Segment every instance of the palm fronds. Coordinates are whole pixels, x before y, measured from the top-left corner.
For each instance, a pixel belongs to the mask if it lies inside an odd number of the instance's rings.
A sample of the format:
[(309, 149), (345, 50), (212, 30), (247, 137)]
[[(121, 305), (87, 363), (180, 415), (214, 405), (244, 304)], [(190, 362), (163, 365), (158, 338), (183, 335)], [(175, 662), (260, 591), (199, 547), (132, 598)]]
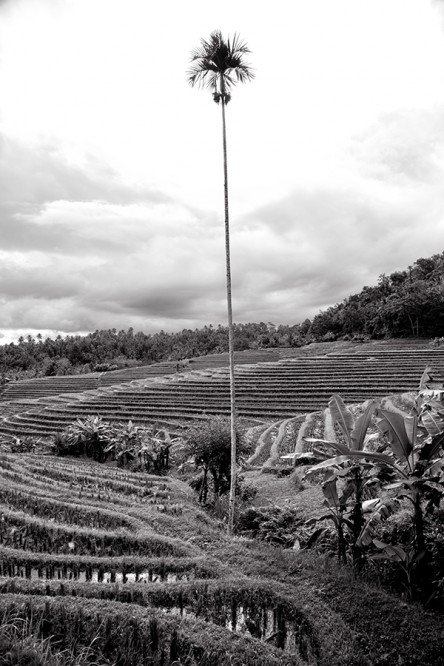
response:
[(251, 52), (245, 42), (241, 41), (238, 34), (234, 34), (233, 38), (224, 40), (221, 31), (217, 30), (211, 33), (209, 40), (202, 39), (200, 46), (191, 53), (191, 67), (188, 73), (188, 81), (192, 87), (196, 85), (218, 91), (218, 83), (221, 92), (226, 92), (238, 82), (242, 83), (255, 78), (250, 65), (244, 61), (244, 55)]

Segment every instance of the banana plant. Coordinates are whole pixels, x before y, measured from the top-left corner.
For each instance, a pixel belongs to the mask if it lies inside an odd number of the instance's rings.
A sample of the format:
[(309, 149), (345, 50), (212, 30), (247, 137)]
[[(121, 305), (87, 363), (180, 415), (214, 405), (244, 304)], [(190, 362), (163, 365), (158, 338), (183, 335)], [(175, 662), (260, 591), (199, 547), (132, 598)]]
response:
[(97, 415), (87, 415), (84, 420), (78, 419), (69, 426), (65, 431), (68, 444), (72, 448), (74, 455), (80, 453), (92, 458), (100, 462), (104, 461), (104, 450), (111, 438), (111, 431), (110, 424), (103, 421), (101, 416)]
[[(412, 586), (412, 571), (418, 570), (416, 582), (423, 592), (425, 578), (422, 571), (427, 560), (424, 533), (424, 501), (427, 501), (426, 513), (439, 506), (444, 493), (444, 460), (443, 456), (444, 438), (444, 390), (437, 389), (436, 384), (430, 374), (430, 368), (426, 368), (421, 379), (419, 391), (411, 417), (379, 408), (376, 403), (370, 403), (364, 413), (355, 423), (351, 413), (338, 395), (332, 396), (329, 405), (334, 423), (339, 425), (346, 443), (309, 439), (314, 443), (321, 444), (330, 451), (316, 451), (327, 459), (310, 468), (308, 475), (313, 475), (323, 470), (328, 471), (336, 480), (342, 477), (353, 483), (354, 507), (350, 513), (353, 541), (352, 550), (355, 563), (363, 552), (363, 548), (371, 544), (382, 550), (380, 558), (392, 559), (400, 554), (394, 551), (385, 549), (375, 537), (374, 525), (396, 511), (401, 499), (407, 499), (412, 503), (414, 540), (412, 544), (412, 554), (400, 559), (408, 569), (407, 583), (411, 594)], [(362, 493), (365, 486), (373, 478), (382, 482), (386, 490), (396, 490), (396, 497), (379, 501), (367, 522), (363, 520)], [(384, 439), (376, 452), (366, 451), (366, 445), (373, 436), (367, 433), (373, 415), (376, 419), (376, 424)], [(332, 457), (331, 451), (341, 454)], [(348, 489), (345, 483), (344, 492)]]
[(130, 420), (126, 423), (118, 423), (113, 426), (113, 433), (110, 442), (103, 452), (107, 455), (111, 455), (117, 462), (118, 466), (124, 466), (133, 461), (143, 470), (148, 471), (159, 471), (169, 467), (169, 453), (171, 446), (177, 442), (178, 438), (172, 439), (167, 430), (158, 430), (154, 427), (150, 428), (137, 426)]
[(404, 573), (406, 580), (407, 596), (410, 601), (413, 599), (415, 586), (414, 585), (414, 575), (415, 569), (420, 561), (425, 557), (425, 551), (416, 553), (414, 548), (405, 549), (398, 545), (393, 545), (387, 544), (375, 538), (372, 543), (383, 552), (374, 554), (370, 557), (371, 561), (380, 559), (397, 563), (401, 568)]
[[(378, 409), (375, 414), (378, 427), (384, 437), (383, 445), (379, 447), (380, 453), (388, 449), (396, 462), (396, 480), (385, 485), (385, 490), (395, 492), (397, 497), (383, 501), (371, 515), (364, 526), (358, 539), (358, 544), (365, 546), (372, 544), (381, 551), (369, 558), (397, 562), (404, 572), (409, 600), (413, 598), (416, 589), (424, 599), (428, 597), (428, 585), (427, 567), (428, 557), (424, 532), (425, 514), (430, 513), (439, 506), (444, 493), (444, 459), (442, 453), (444, 442), (444, 412), (442, 404), (429, 394), (430, 389), (421, 389), (415, 402), (412, 416), (406, 416), (386, 410)], [(397, 509), (401, 500), (408, 500), (412, 506), (412, 516), (413, 538), (409, 548), (405, 549), (399, 545), (385, 544), (376, 538), (375, 526), (381, 520)]]
[[(378, 408), (378, 403), (374, 400), (369, 402), (363, 414), (355, 421), (352, 413), (346, 406), (340, 395), (334, 394), (330, 399), (328, 405), (332, 418), (333, 423), (338, 425), (346, 442), (345, 444), (340, 442), (316, 438), (304, 438), (308, 442), (326, 447), (329, 451), (315, 449), (316, 454), (326, 459), (309, 469), (308, 475), (312, 475), (323, 469), (341, 466), (346, 462), (364, 460), (372, 461), (397, 468), (391, 457), (383, 454), (371, 452), (366, 448), (370, 441), (376, 439), (377, 435), (368, 433), (372, 418)], [(337, 453), (337, 456), (331, 456), (331, 453)]]
[[(353, 529), (353, 525), (350, 519), (346, 514), (347, 508), (347, 495), (344, 493), (339, 497), (337, 486), (337, 479), (332, 475), (322, 483), (322, 491), (325, 497), (323, 504), (328, 510), (328, 512), (318, 517), (310, 519), (305, 522), (306, 526), (310, 526), (323, 521), (328, 520), (332, 521), (336, 530), (338, 538), (338, 549), (337, 553), (338, 561), (345, 564), (347, 560), (347, 541), (344, 528), (347, 527), (351, 532)], [(311, 535), (306, 547), (310, 547), (328, 532), (328, 528), (320, 528)]]
[(113, 426), (113, 431), (111, 441), (104, 451), (105, 455), (111, 455), (116, 461), (119, 466), (124, 466), (134, 459), (136, 450), (141, 446), (142, 430), (129, 419), (128, 423), (118, 423)]
[(381, 449), (390, 447), (398, 462), (399, 478), (387, 486), (387, 490), (396, 490), (400, 499), (405, 498), (411, 502), (413, 507), (413, 523), (415, 538), (415, 554), (425, 551), (423, 501), (427, 499), (427, 511), (431, 512), (435, 508), (439, 507), (444, 492), (444, 459), (442, 454), (444, 443), (444, 410), (441, 404), (420, 391), (411, 417), (407, 417), (385, 410), (377, 410), (377, 426), (385, 437), (385, 443)]
[[(377, 401), (370, 401), (362, 415), (356, 421), (351, 412), (346, 406), (340, 395), (334, 394), (328, 403), (333, 423), (338, 425), (346, 443), (306, 437), (306, 441), (323, 446), (323, 450), (315, 449), (316, 455), (325, 456), (325, 460), (310, 468), (305, 477), (310, 477), (324, 470), (328, 475), (324, 481), (323, 490), (326, 499), (324, 503), (329, 509), (329, 515), (334, 520), (338, 534), (338, 558), (344, 560), (345, 539), (343, 529), (346, 525), (351, 533), (353, 561), (356, 568), (360, 568), (363, 562), (363, 545), (358, 540), (365, 523), (363, 508), (363, 501), (365, 488), (376, 481), (375, 463), (387, 466), (393, 465), (391, 458), (381, 453), (377, 454), (367, 450), (366, 446), (376, 435), (368, 433), (372, 418), (378, 407)], [(342, 493), (339, 498), (337, 486), (338, 480), (342, 480)], [(353, 496), (354, 500), (349, 510), (347, 503)], [(341, 455), (331, 456), (332, 451)]]

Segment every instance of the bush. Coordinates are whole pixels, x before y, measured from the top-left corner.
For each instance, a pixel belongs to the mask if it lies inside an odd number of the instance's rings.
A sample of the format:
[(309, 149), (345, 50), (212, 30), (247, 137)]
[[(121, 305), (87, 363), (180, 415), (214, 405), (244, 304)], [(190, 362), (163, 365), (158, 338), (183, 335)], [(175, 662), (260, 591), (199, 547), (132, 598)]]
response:
[(20, 437), (16, 436), (14, 437), (14, 441), (10, 444), (11, 452), (16, 453), (31, 453), (35, 452), (36, 448), (41, 444), (41, 439), (31, 435), (25, 435)]
[(169, 450), (174, 441), (166, 430), (158, 430), (154, 428), (144, 428), (136, 426), (133, 422), (112, 424), (101, 420), (101, 416), (88, 416), (83, 421), (79, 419), (64, 430), (53, 437), (52, 449), (55, 454), (61, 456), (82, 456), (91, 457), (99, 462), (104, 462), (108, 459), (115, 460), (118, 466), (131, 468), (152, 473), (162, 473), (169, 468)]
[(116, 460), (118, 465), (123, 467), (128, 465), (136, 469), (152, 473), (161, 473), (169, 468), (169, 451), (173, 442), (167, 430), (158, 430), (154, 427), (150, 428), (138, 427), (131, 420), (127, 423), (117, 423), (112, 426), (110, 437), (110, 443), (105, 450), (105, 455), (110, 455)]
[(86, 456), (103, 463), (106, 457), (105, 449), (110, 443), (112, 436), (112, 429), (109, 423), (104, 422), (100, 416), (88, 416), (83, 420), (79, 419), (69, 426), (60, 434), (56, 435), (53, 441), (53, 449), (56, 454), (62, 456), (70, 455), (75, 456)]
[[(184, 452), (187, 458), (192, 458), (196, 467), (200, 470), (200, 474), (192, 480), (191, 485), (199, 494), (199, 501), (203, 504), (214, 504), (215, 500), (229, 491), (230, 485), (231, 453), (231, 423), (229, 417), (215, 416), (203, 422), (194, 425), (188, 428), (184, 436), (185, 441)], [(236, 457), (237, 461), (244, 459), (249, 451), (245, 441), (238, 431), (237, 438)]]
[[(423, 598), (425, 605), (429, 608), (438, 610), (444, 607), (444, 510), (441, 509), (428, 516), (425, 526), (425, 543), (427, 555), (427, 583), (425, 587)], [(399, 546), (405, 550), (410, 550), (414, 541), (414, 533), (411, 512), (405, 509), (394, 514), (376, 528), (376, 535), (381, 541), (390, 545)], [(405, 574), (398, 564), (387, 559), (378, 561), (377, 568), (379, 579), (387, 589), (404, 595), (408, 591), (406, 587)]]
[(304, 527), (305, 520), (298, 510), (288, 507), (283, 508), (276, 506), (271, 507), (270, 506), (255, 508), (251, 507), (241, 513), (238, 520), (237, 529), (239, 533), (285, 548), (291, 548), (295, 546), (296, 541), (303, 541), (308, 538), (308, 532)]

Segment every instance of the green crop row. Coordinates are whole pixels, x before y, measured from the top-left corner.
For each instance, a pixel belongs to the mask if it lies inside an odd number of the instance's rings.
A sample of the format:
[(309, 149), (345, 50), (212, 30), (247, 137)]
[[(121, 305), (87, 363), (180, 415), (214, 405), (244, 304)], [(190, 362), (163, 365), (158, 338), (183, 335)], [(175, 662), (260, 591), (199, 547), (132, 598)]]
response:
[(65, 480), (74, 480), (78, 483), (95, 484), (100, 480), (112, 484), (120, 484), (115, 487), (118, 493), (120, 487), (125, 493), (124, 486), (129, 486), (136, 490), (154, 489), (152, 491), (164, 491), (168, 489), (168, 479), (160, 480), (158, 475), (130, 472), (114, 468), (92, 466), (90, 461), (75, 460), (62, 462), (58, 457), (45, 457), (44, 463), (40, 457), (29, 455), (29, 456), (17, 458), (17, 463), (20, 467), (27, 466), (31, 472), (37, 473), (46, 472), (50, 469), (50, 473), (54, 479), (59, 471)]
[[(19, 578), (11, 578), (0, 583), (0, 594), (11, 593), (44, 596), (72, 596), (92, 598), (98, 598), (126, 603), (134, 603), (141, 606), (155, 606), (169, 608), (180, 606), (187, 607), (198, 615), (217, 622), (222, 610), (232, 613), (238, 608), (278, 608), (287, 620), (300, 620), (303, 611), (289, 595), (286, 586), (277, 582), (240, 578), (221, 580), (195, 579), (190, 582), (159, 583), (155, 586), (122, 586), (113, 584), (83, 583), (68, 581), (32, 581)], [(164, 579), (167, 573), (164, 567)]]
[(156, 492), (162, 492), (162, 488), (153, 490), (153, 484), (141, 486), (130, 483), (122, 483), (109, 478), (104, 478), (100, 479), (92, 475), (84, 475), (76, 474), (74, 469), (72, 474), (66, 473), (57, 469), (53, 469), (48, 467), (43, 468), (35, 467), (29, 471), (38, 476), (52, 480), (66, 482), (83, 486), (90, 489), (93, 488), (97, 491), (113, 491), (119, 494), (130, 495), (135, 495), (142, 498), (151, 496)]
[(174, 540), (155, 534), (147, 534), (142, 537), (137, 537), (121, 532), (105, 532), (101, 530), (81, 529), (67, 525), (59, 526), (22, 513), (6, 510), (0, 512), (0, 545), (37, 552), (60, 553), (74, 552), (80, 554), (98, 556), (121, 556), (133, 554), (143, 556), (163, 556), (172, 555), (183, 556), (189, 554), (190, 548), (178, 540)]
[(286, 432), (280, 443), (278, 452), (279, 456), (294, 452), (295, 450), (298, 434), (301, 427), (305, 420), (305, 416), (299, 416), (291, 421), (287, 426)]
[(222, 571), (220, 562), (209, 557), (145, 557), (141, 556), (107, 557), (99, 557), (28, 552), (0, 546), (0, 575), (12, 577), (30, 578), (33, 571), (41, 578), (78, 578), (80, 573), (86, 573), (86, 579), (91, 580), (94, 571), (110, 572), (112, 579), (118, 574), (127, 575), (131, 573), (137, 576), (148, 573), (148, 579), (159, 577), (162, 581), (171, 574), (203, 579), (220, 577)]
[(19, 511), (48, 520), (53, 520), (57, 523), (73, 524), (81, 527), (96, 528), (106, 530), (114, 530), (133, 527), (130, 520), (110, 511), (88, 509), (84, 506), (80, 506), (70, 503), (29, 494), (29, 490), (25, 486), (21, 489), (15, 489), (3, 487), (0, 491), (0, 503)]
[(265, 430), (258, 439), (254, 455), (250, 457), (249, 464), (257, 465), (259, 466), (264, 464), (268, 459), (270, 455), (270, 451), (274, 441), (278, 434), (279, 424), (275, 423)]
[(300, 604), (289, 596), (284, 585), (274, 582), (241, 579), (221, 580), (194, 580), (190, 582), (159, 583), (154, 586), (125, 586), (95, 583), (27, 581), (16, 579), (11, 579), (0, 584), (0, 594), (10, 593), (52, 597), (59, 596), (69, 596), (101, 599), (146, 607), (151, 606), (183, 615), (197, 617), (224, 627), (244, 627), (245, 623), (251, 633), (257, 637), (265, 636), (280, 628), (282, 646), (289, 647), (290, 640), (285, 641), (286, 635), (291, 634), (293, 641), (292, 649), (304, 652), (303, 657), (312, 659), (318, 657), (318, 647), (315, 633)]
[[(47, 479), (41, 479), (32, 474), (25, 469), (20, 472), (16, 472), (0, 471), (0, 476), (10, 482), (17, 484), (29, 484), (30, 488), (45, 492), (58, 493), (62, 490), (69, 492), (70, 498), (80, 503), (84, 500), (95, 503), (104, 504), (108, 507), (122, 506), (126, 507), (130, 507), (134, 505), (134, 500), (130, 494), (122, 495), (108, 491), (102, 491), (87, 487), (77, 487), (72, 482), (66, 481), (65, 482), (52, 480), (50, 484)], [(139, 503), (142, 498), (136, 496), (136, 499)]]
[(231, 633), (219, 626), (196, 619), (180, 618), (160, 613), (156, 609), (132, 607), (130, 614), (126, 606), (117, 602), (101, 601), (90, 599), (45, 598), (6, 594), (0, 596), (0, 622), (4, 627), (12, 617), (16, 623), (20, 620), (27, 626), (29, 634), (50, 639), (52, 646), (59, 650), (69, 650), (74, 653), (85, 646), (89, 646), (94, 655), (96, 661), (108, 660), (120, 666), (141, 666), (149, 663), (153, 666), (164, 666), (177, 660), (190, 666), (227, 666), (235, 663), (247, 666), (299, 666), (302, 662), (298, 655), (284, 652), (260, 641)]

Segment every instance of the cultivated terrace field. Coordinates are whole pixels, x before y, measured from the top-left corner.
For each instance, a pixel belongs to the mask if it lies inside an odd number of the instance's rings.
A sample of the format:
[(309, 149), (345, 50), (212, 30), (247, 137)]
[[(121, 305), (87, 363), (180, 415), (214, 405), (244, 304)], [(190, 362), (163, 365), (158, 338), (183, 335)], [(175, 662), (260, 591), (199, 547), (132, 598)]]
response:
[[(183, 367), (168, 363), (107, 373), (16, 382), (5, 389), (2, 396), (0, 474), (0, 664), (138, 666), (146, 665), (357, 666), (438, 666), (444, 663), (442, 610), (435, 604), (409, 598), (402, 574), (390, 576), (375, 563), (361, 570), (337, 562), (326, 535), (320, 547), (311, 547), (307, 520), (319, 518), (325, 511), (320, 475), (302, 479), (309, 466), (293, 467), (292, 454), (313, 455), (314, 439), (342, 440), (328, 405), (331, 395), (340, 393), (357, 417), (364, 412), (363, 402), (376, 397), (381, 407), (403, 415), (409, 411), (426, 365), (437, 382), (444, 378), (444, 350), (424, 343), (317, 344), (300, 349), (237, 353), (237, 384), (239, 411), (250, 450), (242, 466), (242, 483), (250, 491), (239, 498), (238, 534), (226, 537), (222, 507), (204, 510), (178, 466), (179, 450), (172, 449), (170, 471), (154, 475), (84, 458), (58, 457), (50, 453), (49, 438), (79, 418), (95, 414), (110, 422), (129, 421), (143, 425), (158, 424), (179, 435), (187, 424), (229, 412), (227, 356), (198, 357)], [(269, 516), (255, 531), (240, 527), (250, 511)], [(33, 447), (20, 446), (29, 436), (34, 436)]]
[[(91, 414), (98, 415), (109, 421), (131, 420), (136, 423), (155, 423), (177, 428), (187, 422), (214, 414), (229, 414), (229, 382), (226, 353), (196, 358), (178, 368), (176, 361), (106, 373), (27, 380), (10, 383), (3, 391), (1, 407), (4, 417), (0, 424), (0, 433), (4, 435), (49, 435), (61, 430), (75, 419)], [(431, 348), (427, 341), (407, 343), (352, 343), (314, 344), (302, 348), (236, 352), (236, 388), (239, 414), (245, 420), (262, 423), (280, 420), (300, 414), (325, 409), (332, 392), (339, 392), (347, 402), (358, 403), (372, 397), (379, 397), (415, 389), (426, 365), (431, 364), (436, 372), (444, 376), (444, 348)]]

